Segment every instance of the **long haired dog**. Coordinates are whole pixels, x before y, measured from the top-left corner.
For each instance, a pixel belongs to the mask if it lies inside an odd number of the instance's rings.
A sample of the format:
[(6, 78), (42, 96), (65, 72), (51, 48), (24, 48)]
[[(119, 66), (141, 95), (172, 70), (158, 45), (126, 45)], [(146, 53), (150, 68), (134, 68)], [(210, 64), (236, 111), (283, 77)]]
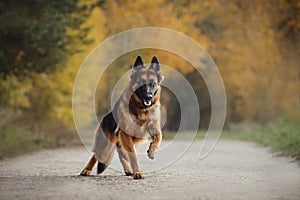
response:
[(94, 154), (91, 158), (87, 165), (83, 170), (80, 175), (86, 176), (90, 174), (94, 165), (98, 160), (97, 174), (102, 173), (109, 165), (116, 148), (126, 176), (133, 176), (134, 179), (143, 179), (144, 177), (140, 169), (139, 163), (137, 159), (135, 148), (135, 144), (145, 139), (150, 139), (151, 140), (149, 148), (147, 152), (149, 158), (154, 159), (155, 154), (158, 150), (162, 138), (160, 124), (160, 95), (161, 89), (160, 85), (163, 79), (160, 70), (160, 66), (158, 60), (155, 56), (152, 58), (150, 66), (146, 67), (143, 63), (141, 56), (138, 56), (135, 61), (130, 78), (130, 81), (120, 97), (116, 102), (111, 112), (105, 115), (104, 117), (97, 127), (95, 134), (94, 146), (93, 150)]

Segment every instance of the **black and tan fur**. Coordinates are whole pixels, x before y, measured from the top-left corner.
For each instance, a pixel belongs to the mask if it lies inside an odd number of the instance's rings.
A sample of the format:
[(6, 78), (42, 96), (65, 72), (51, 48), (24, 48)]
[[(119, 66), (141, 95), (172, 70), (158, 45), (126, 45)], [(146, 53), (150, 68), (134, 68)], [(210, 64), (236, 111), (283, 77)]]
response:
[(109, 165), (114, 153), (115, 149), (117, 149), (120, 161), (126, 175), (131, 176), (135, 179), (141, 179), (144, 177), (138, 162), (135, 149), (135, 145), (143, 140), (150, 138), (151, 142), (147, 152), (149, 159), (154, 159), (155, 154), (158, 150), (162, 138), (160, 124), (160, 95), (161, 89), (160, 84), (164, 77), (161, 75), (159, 62), (155, 56), (152, 59), (150, 66), (146, 67), (143, 63), (141, 56), (138, 56), (134, 64), (132, 72), (130, 77), (131, 79), (122, 95), (120, 97), (115, 104), (112, 111), (105, 116), (99, 124), (96, 130), (93, 150), (94, 154), (80, 175), (86, 176), (90, 174), (95, 163), (98, 162), (97, 174), (103, 172)]

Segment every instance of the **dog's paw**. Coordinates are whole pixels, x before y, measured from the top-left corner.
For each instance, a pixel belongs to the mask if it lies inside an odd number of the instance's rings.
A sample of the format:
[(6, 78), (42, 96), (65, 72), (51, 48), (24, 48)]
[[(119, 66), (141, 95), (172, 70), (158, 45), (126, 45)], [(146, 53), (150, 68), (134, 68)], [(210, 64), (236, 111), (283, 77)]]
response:
[(125, 171), (125, 175), (128, 176), (132, 176), (133, 174), (134, 173), (130, 172)]
[(154, 158), (155, 152), (150, 150), (148, 150), (147, 153), (148, 157), (153, 160)]
[(133, 178), (137, 180), (140, 179), (144, 179), (144, 176), (142, 172), (136, 172), (135, 174), (134, 172)]
[(80, 174), (80, 176), (89, 176), (91, 174), (91, 170), (84, 169)]

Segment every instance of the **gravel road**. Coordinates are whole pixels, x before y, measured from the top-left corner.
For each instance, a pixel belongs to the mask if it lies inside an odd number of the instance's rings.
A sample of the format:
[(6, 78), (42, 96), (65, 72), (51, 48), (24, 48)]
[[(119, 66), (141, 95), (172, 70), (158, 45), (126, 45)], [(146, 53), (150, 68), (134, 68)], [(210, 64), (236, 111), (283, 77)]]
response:
[[(55, 149), (43, 151), (0, 162), (0, 199), (117, 199), (236, 199), (300, 199), (300, 168), (298, 163), (289, 158), (277, 156), (268, 149), (260, 147), (255, 144), (246, 142), (226, 140), (220, 140), (212, 153), (203, 160), (199, 160), (198, 155), (201, 140), (197, 140), (176, 162), (169, 166), (151, 173), (146, 156), (140, 160), (142, 169), (146, 172), (144, 180), (134, 180), (130, 177), (125, 176), (119, 171), (114, 168), (110, 168), (100, 175), (93, 175), (89, 177), (82, 177), (78, 175), (90, 157), (90, 153), (83, 147)], [(181, 147), (185, 146), (186, 142), (175, 141), (170, 154), (182, 151)], [(168, 154), (157, 155), (157, 160), (168, 160)], [(117, 158), (113, 160), (113, 165), (117, 162)]]

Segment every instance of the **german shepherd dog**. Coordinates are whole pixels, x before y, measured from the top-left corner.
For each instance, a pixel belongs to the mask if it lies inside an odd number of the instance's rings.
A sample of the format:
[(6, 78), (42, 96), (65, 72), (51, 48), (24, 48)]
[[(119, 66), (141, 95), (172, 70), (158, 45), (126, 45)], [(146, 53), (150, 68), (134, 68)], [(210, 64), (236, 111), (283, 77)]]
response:
[(136, 156), (135, 145), (140, 142), (146, 139), (150, 139), (150, 145), (147, 154), (150, 159), (154, 159), (155, 154), (158, 150), (162, 139), (160, 123), (160, 97), (161, 89), (160, 85), (164, 77), (161, 74), (160, 69), (160, 65), (156, 56), (152, 58), (150, 66), (146, 67), (143, 63), (142, 57), (138, 56), (135, 61), (130, 77), (130, 81), (120, 97), (116, 102), (111, 112), (105, 115), (101, 122), (98, 125), (95, 132), (95, 137), (93, 151), (94, 153), (87, 165), (83, 170), (80, 175), (86, 176), (90, 175), (92, 169), (96, 162), (98, 162), (97, 170), (97, 174), (102, 173), (109, 165), (116, 148), (126, 176), (133, 176), (134, 179), (143, 179), (144, 176), (140, 169), (139, 163)]

